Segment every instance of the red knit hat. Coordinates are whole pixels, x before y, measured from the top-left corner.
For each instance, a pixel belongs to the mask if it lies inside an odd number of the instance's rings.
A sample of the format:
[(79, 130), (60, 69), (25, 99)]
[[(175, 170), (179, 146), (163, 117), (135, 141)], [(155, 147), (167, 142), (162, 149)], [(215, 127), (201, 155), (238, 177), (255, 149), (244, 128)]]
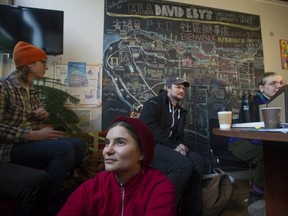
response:
[(133, 128), (134, 128), (138, 136), (142, 152), (144, 157), (143, 162), (143, 166), (144, 168), (148, 168), (153, 158), (154, 152), (154, 141), (153, 136), (150, 130), (140, 119), (136, 118), (131, 118), (124, 116), (120, 116), (113, 120), (113, 123), (122, 121), (127, 123)]
[(46, 59), (47, 59), (47, 54), (41, 49), (28, 43), (21, 41), (15, 45), (13, 53), (14, 63), (15, 61), (16, 68), (22, 67), (23, 66), (34, 62), (39, 60)]

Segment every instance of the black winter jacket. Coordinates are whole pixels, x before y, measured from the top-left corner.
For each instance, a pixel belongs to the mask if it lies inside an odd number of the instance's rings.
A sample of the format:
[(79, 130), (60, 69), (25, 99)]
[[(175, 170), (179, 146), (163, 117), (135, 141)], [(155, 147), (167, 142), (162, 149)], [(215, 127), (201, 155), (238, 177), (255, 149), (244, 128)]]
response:
[[(141, 112), (140, 118), (151, 130), (153, 134), (155, 144), (161, 144), (169, 147), (174, 149), (181, 143), (183, 143), (184, 135), (184, 127), (185, 127), (187, 111), (178, 104), (175, 108), (177, 108), (175, 116), (174, 112), (169, 112), (169, 103), (171, 104), (167, 95), (167, 90), (161, 90), (158, 96), (151, 98), (144, 103), (143, 108)], [(177, 126), (173, 129), (166, 123), (170, 120), (174, 114), (174, 123)]]

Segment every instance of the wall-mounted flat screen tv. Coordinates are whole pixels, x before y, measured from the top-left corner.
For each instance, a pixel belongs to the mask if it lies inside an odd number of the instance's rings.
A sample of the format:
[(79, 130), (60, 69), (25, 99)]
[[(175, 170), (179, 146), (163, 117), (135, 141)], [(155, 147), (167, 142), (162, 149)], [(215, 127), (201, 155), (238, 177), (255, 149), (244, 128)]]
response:
[(20, 25), (21, 17), (21, 11), (19, 8), (7, 5), (0, 5), (0, 52), (9, 52), (13, 51), (13, 48), (15, 44), (19, 39), (20, 33), (20, 29), (21, 23)]
[(21, 40), (32, 44), (43, 49), (46, 53), (50, 55), (54, 55), (63, 54), (63, 38), (64, 16), (64, 12), (62, 11), (36, 8), (24, 7), (8, 5), (0, 5), (0, 52), (5, 53), (12, 53), (14, 45)]

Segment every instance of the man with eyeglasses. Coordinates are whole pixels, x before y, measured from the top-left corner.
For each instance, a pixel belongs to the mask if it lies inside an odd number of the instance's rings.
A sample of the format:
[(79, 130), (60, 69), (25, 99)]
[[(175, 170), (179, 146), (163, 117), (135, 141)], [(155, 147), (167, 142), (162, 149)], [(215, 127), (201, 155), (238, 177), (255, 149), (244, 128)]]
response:
[[(72, 172), (79, 167), (85, 156), (85, 145), (83, 140), (78, 138), (63, 138), (64, 132), (55, 130), (51, 127), (46, 127), (42, 128), (41, 124), (48, 118), (49, 114), (45, 109), (41, 103), (35, 88), (33, 85), (33, 80), (44, 77), (45, 73), (48, 68), (46, 64), (47, 60), (47, 54), (41, 49), (26, 42), (20, 41), (14, 46), (13, 54), (16, 70), (6, 77), (0, 80), (0, 162), (8, 162), (41, 170), (45, 170), (51, 177), (51, 185), (50, 190), (51, 196), (55, 195), (59, 192), (68, 173)], [(17, 179), (17, 171), (14, 178)]]
[[(263, 198), (264, 190), (264, 168), (262, 146), (262, 140), (250, 140), (232, 137), (229, 140), (229, 150), (238, 158), (245, 162), (256, 165), (256, 169), (255, 174), (253, 180), (252, 191), (249, 193), (248, 202), (249, 205)], [(259, 105), (267, 103), (270, 99), (285, 83), (281, 75), (274, 72), (266, 72), (262, 77), (258, 85), (258, 90), (257, 94), (253, 98), (253, 103), (252, 107), (254, 107), (255, 114), (254, 118), (256, 122), (260, 121), (259, 109)], [(241, 110), (239, 114), (239, 119), (242, 119), (243, 111)]]

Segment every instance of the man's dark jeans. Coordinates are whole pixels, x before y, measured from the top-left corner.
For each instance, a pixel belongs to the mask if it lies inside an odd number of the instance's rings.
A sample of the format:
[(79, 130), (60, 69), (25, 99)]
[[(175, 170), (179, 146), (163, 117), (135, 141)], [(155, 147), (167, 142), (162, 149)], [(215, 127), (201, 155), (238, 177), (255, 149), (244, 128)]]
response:
[(16, 216), (31, 216), (33, 207), (37, 201), (39, 201), (47, 196), (50, 182), (50, 178), (49, 174), (44, 171), (39, 170), (15, 164), (0, 162), (0, 200), (16, 200), (16, 208), (14, 214)]
[(179, 202), (177, 203), (182, 206), (180, 216), (200, 216), (202, 208), (202, 186), (203, 164), (202, 157), (194, 152), (189, 152), (187, 156), (185, 156), (175, 150), (160, 144), (156, 144), (154, 150), (154, 158), (150, 166), (160, 170), (167, 175), (170, 180), (174, 183)]
[(56, 140), (39, 141), (20, 144), (14, 145), (11, 151), (11, 162), (22, 165), (38, 169), (43, 169), (50, 174), (52, 182), (51, 189), (50, 188), (51, 193), (56, 193), (61, 187), (68, 173), (72, 171), (80, 165), (83, 160), (85, 156), (85, 145), (83, 140), (78, 138), (64, 138)]

